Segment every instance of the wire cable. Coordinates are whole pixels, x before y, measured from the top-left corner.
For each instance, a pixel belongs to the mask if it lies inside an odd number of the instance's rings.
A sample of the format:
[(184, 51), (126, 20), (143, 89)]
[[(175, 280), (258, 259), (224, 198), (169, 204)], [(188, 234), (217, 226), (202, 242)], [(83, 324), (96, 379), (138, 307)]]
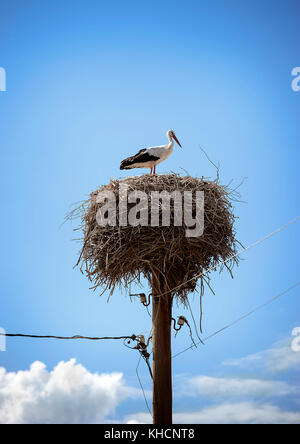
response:
[(72, 336), (66, 337), (68, 336), (54, 336), (48, 335), (44, 336), (36, 335), (22, 334), (18, 334), (0, 333), (0, 336), (13, 337), (33, 338), (50, 339), (71, 340), (83, 339), (96, 341), (101, 340), (114, 340), (127, 339), (134, 340), (137, 338), (134, 334), (130, 336), (108, 337), (89, 337), (78, 335)]
[(220, 266), (224, 265), (231, 260), (239, 256), (243, 253), (256, 246), (263, 242), (269, 238), (283, 230), (295, 222), (299, 220), (300, 220), (300, 216), (297, 217), (293, 219), (283, 226), (278, 228), (272, 232), (265, 236), (259, 240), (251, 244), (247, 247), (228, 257), (228, 258), (209, 268), (206, 271), (199, 274), (190, 279), (171, 289), (157, 296), (158, 297), (171, 293), (185, 285), (190, 282), (203, 276), (210, 271), (214, 270), (215, 269)]
[[(220, 333), (227, 329), (228, 329), (239, 322), (250, 316), (254, 313), (278, 299), (300, 285), (300, 280), (299, 282), (295, 284), (279, 294), (260, 305), (255, 308), (241, 317), (220, 329), (203, 339), (203, 343)], [(193, 345), (192, 345), (172, 356), (172, 359), (182, 354), (190, 349), (191, 349), (195, 346)], [(199, 341), (196, 345), (200, 344), (200, 342)]]
[(137, 366), (136, 367), (136, 374), (142, 391), (146, 406), (152, 418), (153, 418), (153, 416), (148, 403), (143, 386), (139, 375), (138, 369), (141, 361), (142, 355), (140, 355)]

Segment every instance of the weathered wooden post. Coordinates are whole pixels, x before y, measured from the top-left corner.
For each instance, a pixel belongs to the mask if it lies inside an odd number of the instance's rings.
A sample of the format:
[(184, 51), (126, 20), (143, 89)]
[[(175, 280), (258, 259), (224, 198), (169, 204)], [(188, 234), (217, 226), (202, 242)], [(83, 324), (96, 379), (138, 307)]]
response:
[(153, 424), (172, 424), (172, 379), (171, 356), (171, 329), (172, 307), (172, 297), (169, 293), (163, 296), (158, 295), (165, 293), (166, 287), (164, 283), (164, 277), (162, 273), (158, 276), (153, 275), (152, 294), (152, 342), (153, 362), (152, 366), (153, 382)]

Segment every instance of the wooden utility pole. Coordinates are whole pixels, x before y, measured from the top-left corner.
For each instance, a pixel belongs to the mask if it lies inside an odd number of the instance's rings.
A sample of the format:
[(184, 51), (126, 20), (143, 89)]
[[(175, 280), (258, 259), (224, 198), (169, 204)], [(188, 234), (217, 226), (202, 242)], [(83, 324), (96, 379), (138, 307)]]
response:
[(169, 293), (163, 296), (156, 296), (164, 293), (165, 286), (163, 274), (157, 276), (153, 275), (152, 292), (152, 336), (153, 366), (152, 370), (153, 376), (153, 424), (172, 424), (172, 380), (171, 357), (171, 335), (172, 301), (172, 297)]

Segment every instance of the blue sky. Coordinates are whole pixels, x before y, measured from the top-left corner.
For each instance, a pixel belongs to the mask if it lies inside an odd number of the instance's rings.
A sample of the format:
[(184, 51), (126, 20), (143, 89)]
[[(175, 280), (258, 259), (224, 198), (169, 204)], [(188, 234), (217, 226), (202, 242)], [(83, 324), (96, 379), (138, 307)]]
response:
[[(10, 0), (0, 0), (0, 64), (7, 72), (7, 92), (0, 92), (1, 188), (1, 297), (0, 326), (11, 332), (43, 334), (126, 335), (151, 329), (150, 318), (138, 302), (131, 302), (126, 291), (116, 291), (107, 305), (107, 298), (91, 291), (87, 280), (74, 266), (80, 245), (72, 240), (77, 235), (70, 224), (60, 226), (73, 203), (86, 198), (89, 193), (112, 178), (126, 177), (127, 173), (119, 170), (119, 161), (143, 147), (166, 143), (165, 131), (174, 129), (182, 145), (157, 171), (164, 172), (187, 170), (192, 176), (215, 177), (216, 171), (198, 147), (203, 147), (214, 162), (220, 162), (220, 182), (236, 186), (247, 177), (240, 189), (244, 203), (235, 203), (236, 229), (241, 243), (248, 245), (299, 215), (299, 126), (300, 94), (291, 89), (291, 70), (299, 64), (299, 2), (294, 0), (280, 1), (202, 1), (103, 2), (92, 0)], [(287, 351), (292, 329), (300, 325), (299, 287), (245, 321), (210, 340), (206, 345), (174, 359), (174, 410), (176, 414), (190, 414), (202, 411), (199, 421), (213, 412), (228, 411), (228, 402), (236, 411), (240, 402), (257, 412), (259, 406), (273, 418), (283, 418), (282, 412), (300, 413), (297, 379), (300, 357), (282, 370), (266, 364), (272, 351)], [(234, 280), (226, 273), (211, 275), (215, 296), (206, 291), (204, 301), (204, 337), (297, 282), (299, 278), (299, 258), (298, 253), (299, 221), (244, 255), (239, 267), (234, 270)], [(11, 372), (28, 370), (33, 361), (42, 361), (50, 371), (61, 361), (69, 362), (73, 358), (93, 375), (116, 372), (122, 373), (128, 387), (139, 389), (135, 370), (139, 356), (118, 342), (57, 342), (10, 339), (5, 352), (0, 352), (0, 366)], [(294, 391), (282, 390), (280, 396), (244, 394), (242, 399), (231, 398), (230, 390), (224, 398), (207, 394), (200, 386), (199, 397), (184, 392), (183, 388), (202, 375), (213, 378), (216, 384), (245, 379), (279, 381), (293, 387)], [(143, 398), (136, 393), (101, 416), (101, 421), (141, 418), (146, 409)], [(262, 353), (264, 364), (259, 369), (248, 359), (245, 366), (223, 364)], [(180, 333), (173, 344), (174, 353), (190, 345), (188, 332)], [(148, 373), (141, 363), (140, 372), (145, 389), (151, 388)], [(199, 316), (199, 297), (193, 295), (190, 300), (197, 320)], [(180, 307), (174, 307), (174, 313), (191, 316)]]

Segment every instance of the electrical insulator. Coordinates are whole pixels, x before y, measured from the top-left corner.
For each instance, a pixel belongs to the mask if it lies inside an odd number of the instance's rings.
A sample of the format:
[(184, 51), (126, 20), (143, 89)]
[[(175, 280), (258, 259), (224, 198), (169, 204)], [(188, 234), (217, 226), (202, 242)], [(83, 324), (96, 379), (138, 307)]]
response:
[(182, 316), (181, 315), (178, 319), (177, 323), (179, 323), (177, 324), (181, 326), (184, 325), (185, 321), (185, 318)]
[(142, 335), (140, 335), (139, 338), (139, 340), (141, 344), (145, 344), (145, 337)]
[(140, 302), (143, 303), (147, 303), (146, 295), (143, 293), (141, 294), (140, 295)]

